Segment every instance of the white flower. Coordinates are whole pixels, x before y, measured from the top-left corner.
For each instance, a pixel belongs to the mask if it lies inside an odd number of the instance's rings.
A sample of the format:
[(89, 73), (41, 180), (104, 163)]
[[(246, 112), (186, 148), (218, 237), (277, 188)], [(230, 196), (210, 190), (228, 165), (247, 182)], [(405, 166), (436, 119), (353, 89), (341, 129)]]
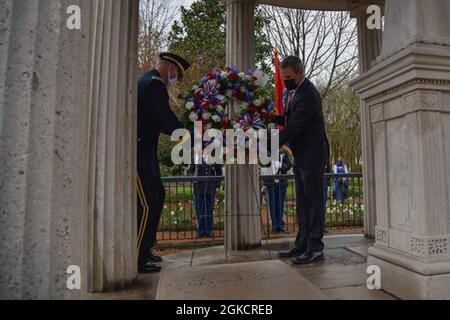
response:
[(245, 76), (246, 76), (244, 72), (241, 72), (237, 75), (241, 78), (245, 78)]
[(206, 112), (202, 114), (203, 119), (205, 120), (209, 120), (211, 117), (211, 113), (207, 112)]
[(247, 90), (245, 86), (241, 86), (240, 89), (240, 90), (242, 93), (246, 93)]
[(226, 96), (228, 97), (232, 97), (233, 93), (232, 90), (227, 90), (225, 93)]
[(270, 79), (268, 75), (264, 74), (261, 70), (256, 70), (253, 76), (257, 79), (255, 82), (256, 85), (264, 87), (268, 83), (269, 79)]
[(223, 112), (224, 110), (224, 108), (220, 105), (218, 106), (217, 107), (217, 111), (219, 112)]
[(197, 121), (198, 120), (198, 116), (197, 113), (193, 112), (189, 115), (189, 118), (192, 123), (193, 122)]
[(195, 85), (191, 88), (195, 91), (199, 89), (200, 88), (196, 85)]
[(194, 102), (190, 101), (186, 103), (185, 107), (187, 110), (191, 110), (193, 109), (195, 105), (194, 106)]
[(221, 76), (224, 78), (228, 77), (229, 74), (227, 73), (229, 72), (223, 71), (222, 70)]
[(247, 75), (246, 74), (245, 79), (249, 81), (254, 79), (253, 78), (253, 77), (249, 75)]
[(212, 120), (216, 123), (220, 123), (221, 121), (221, 117), (217, 115), (214, 115), (212, 118)]
[(262, 103), (261, 99), (256, 99), (258, 100), (253, 101), (253, 104), (257, 107), (261, 106), (262, 104)]

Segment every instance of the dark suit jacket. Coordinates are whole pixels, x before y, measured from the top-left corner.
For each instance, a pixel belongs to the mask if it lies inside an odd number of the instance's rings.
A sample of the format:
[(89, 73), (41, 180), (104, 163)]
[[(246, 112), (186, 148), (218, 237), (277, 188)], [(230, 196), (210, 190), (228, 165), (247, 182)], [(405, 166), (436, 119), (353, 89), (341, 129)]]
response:
[(170, 135), (177, 129), (182, 127), (174, 112), (170, 109), (169, 102), (169, 95), (166, 87), (157, 70), (151, 70), (139, 79), (138, 84), (138, 101), (137, 130), (138, 144), (137, 148), (138, 158), (138, 170), (140, 175), (147, 175), (160, 176), (159, 162), (157, 153), (160, 134), (162, 133)]
[(328, 140), (326, 135), (321, 96), (313, 84), (307, 79), (301, 84), (287, 109), (285, 130), (280, 133), (280, 146), (289, 142), (297, 165), (302, 168), (306, 168), (314, 166), (325, 166), (329, 155), (329, 147)]

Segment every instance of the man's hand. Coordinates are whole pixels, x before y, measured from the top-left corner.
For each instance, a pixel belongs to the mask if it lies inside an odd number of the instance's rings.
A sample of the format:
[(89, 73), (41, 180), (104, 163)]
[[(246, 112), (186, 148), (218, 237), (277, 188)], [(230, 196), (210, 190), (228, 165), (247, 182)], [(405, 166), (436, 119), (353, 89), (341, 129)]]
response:
[(285, 126), (286, 119), (285, 116), (275, 116), (273, 120), (273, 122), (277, 124), (278, 125)]

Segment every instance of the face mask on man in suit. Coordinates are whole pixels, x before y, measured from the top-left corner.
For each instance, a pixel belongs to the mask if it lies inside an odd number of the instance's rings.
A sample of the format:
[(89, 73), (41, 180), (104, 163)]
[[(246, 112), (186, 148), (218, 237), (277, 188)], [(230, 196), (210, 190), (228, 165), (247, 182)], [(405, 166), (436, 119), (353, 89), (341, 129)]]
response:
[(291, 67), (286, 67), (288, 68), (282, 69), (282, 74), (285, 85), (287, 90), (292, 91), (298, 88), (299, 85), (303, 82), (305, 78), (303, 70), (295, 70)]

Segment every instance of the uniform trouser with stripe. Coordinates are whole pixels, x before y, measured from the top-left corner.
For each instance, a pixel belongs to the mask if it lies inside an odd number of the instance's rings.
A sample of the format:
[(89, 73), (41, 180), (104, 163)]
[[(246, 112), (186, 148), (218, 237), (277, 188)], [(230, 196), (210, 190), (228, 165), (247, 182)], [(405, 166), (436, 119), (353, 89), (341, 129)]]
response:
[(139, 262), (140, 264), (144, 263), (151, 248), (155, 245), (159, 223), (164, 205), (165, 195), (165, 189), (160, 177), (152, 175), (138, 175), (137, 180), (137, 187), (138, 195), (137, 199), (138, 227), (138, 240)]

